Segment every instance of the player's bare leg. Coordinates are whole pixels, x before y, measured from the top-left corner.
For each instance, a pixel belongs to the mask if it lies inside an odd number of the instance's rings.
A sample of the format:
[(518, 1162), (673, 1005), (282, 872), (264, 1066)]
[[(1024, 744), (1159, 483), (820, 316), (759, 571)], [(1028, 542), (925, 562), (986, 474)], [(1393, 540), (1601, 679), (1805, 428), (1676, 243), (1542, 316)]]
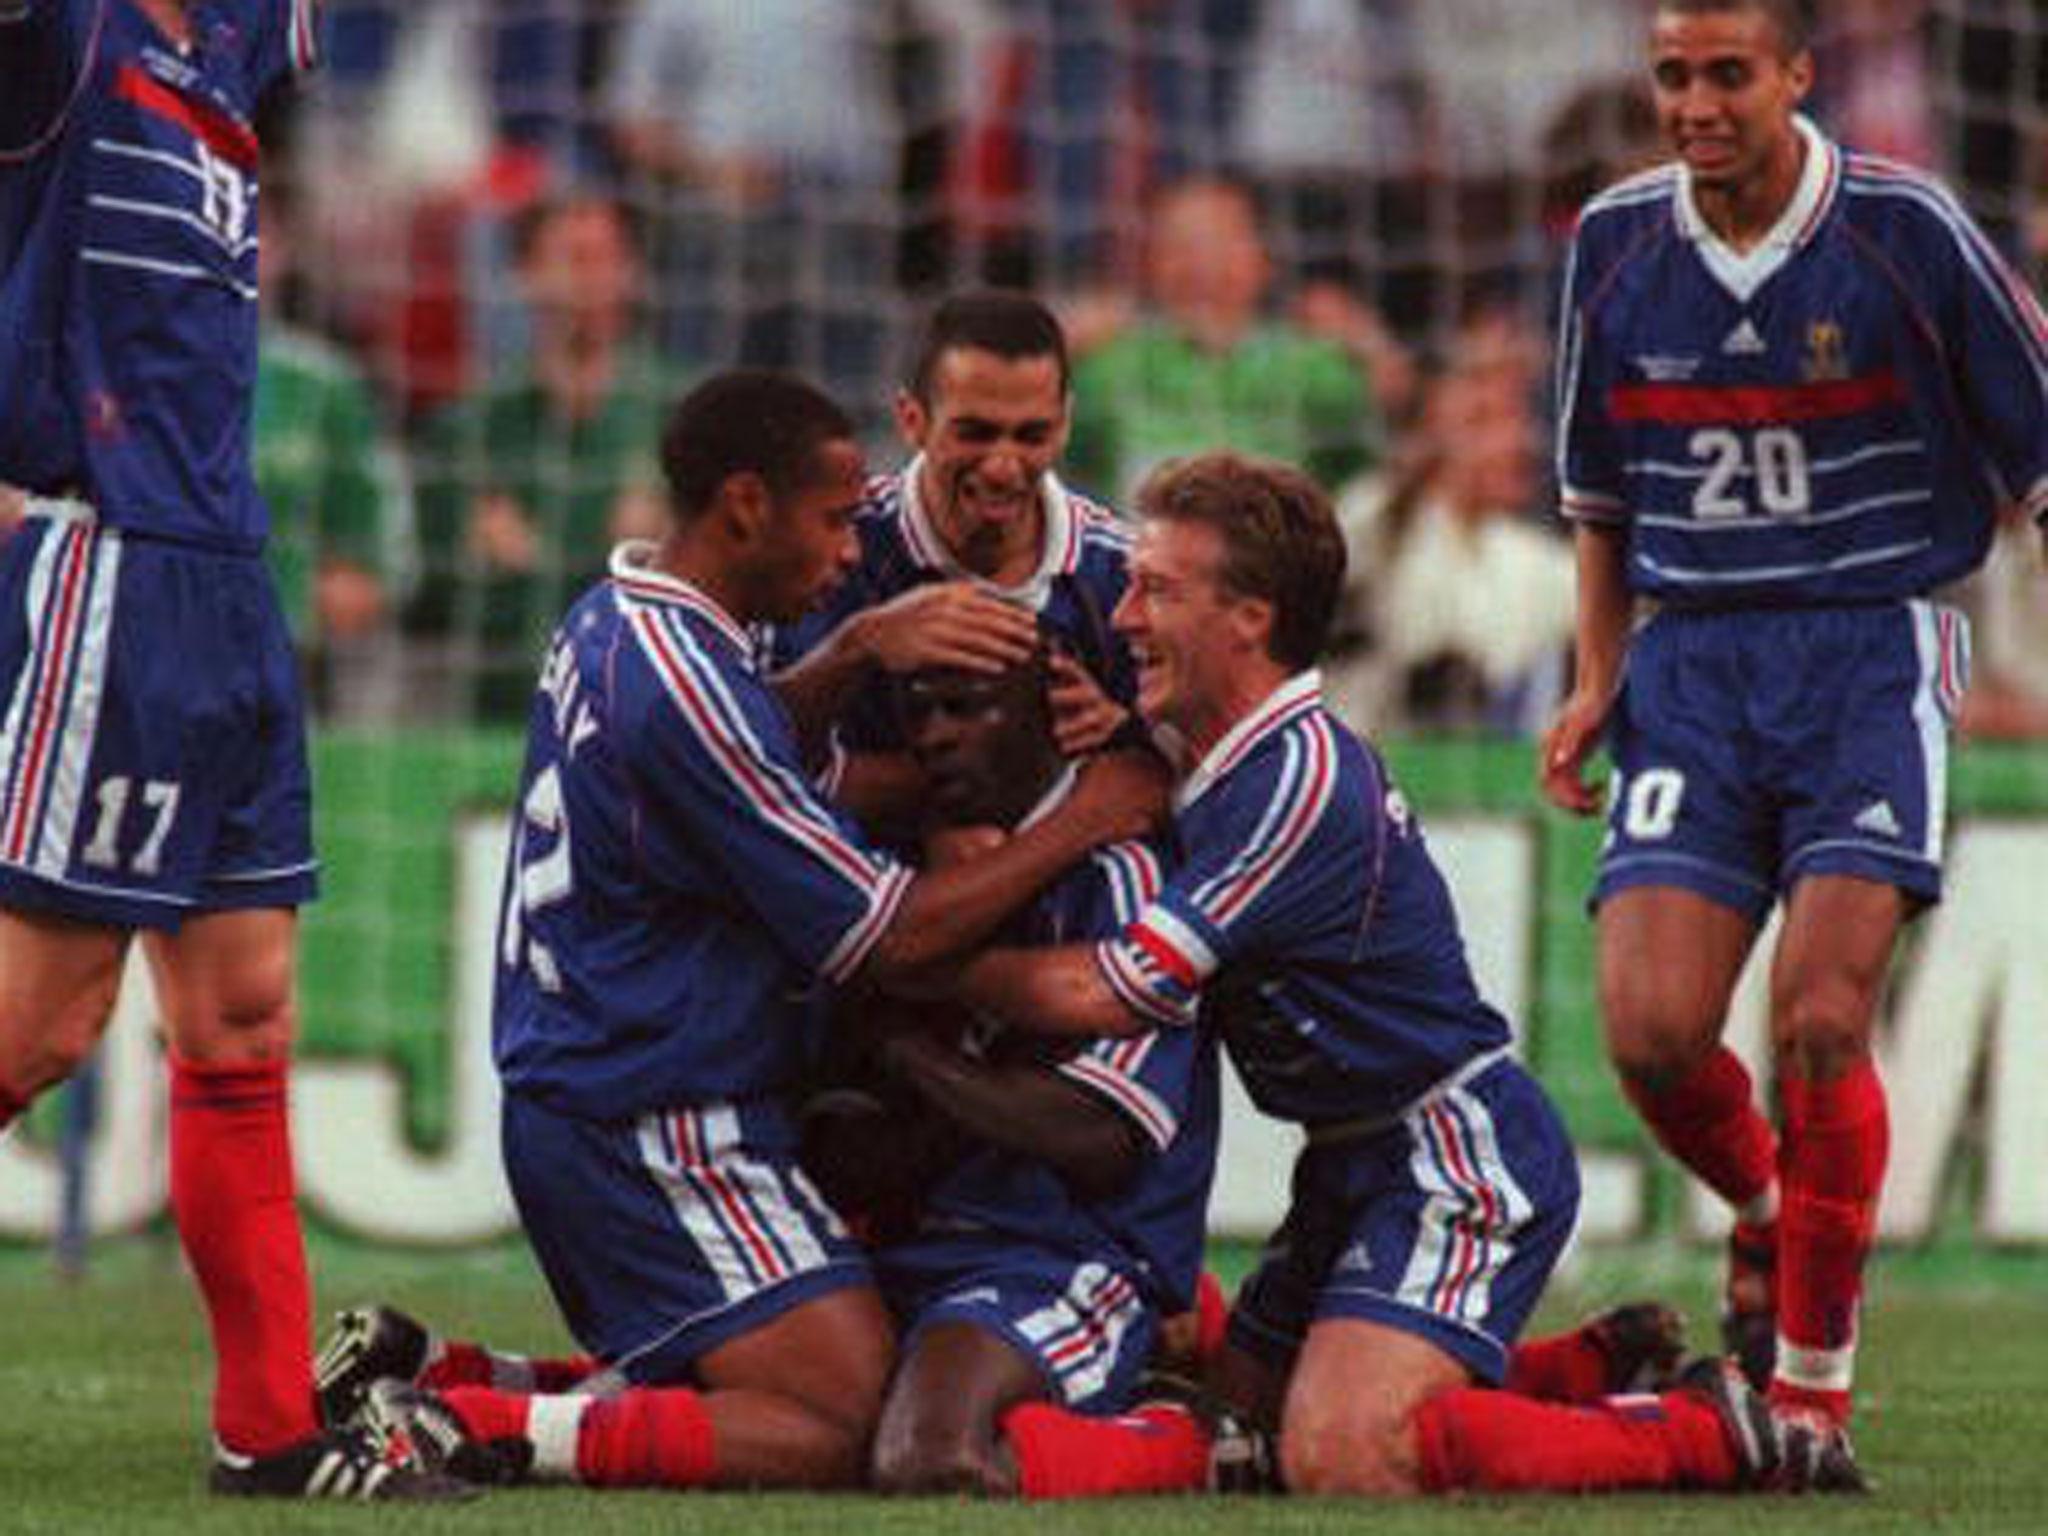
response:
[(859, 1482), (865, 1470), (867, 1446), (879, 1413), (893, 1354), (893, 1333), (878, 1295), (869, 1288), (837, 1291), (798, 1307), (764, 1327), (712, 1351), (697, 1363), (718, 1446), (720, 1482), (738, 1487), (764, 1483), (845, 1486)]
[[(1311, 1325), (1289, 1383), (1281, 1419), (1279, 1448), (1284, 1484), (1291, 1492), (1308, 1495), (1412, 1495), (1424, 1490), (1423, 1471), (1413, 1424), (1422, 1404), (1469, 1381), (1464, 1365), (1417, 1335), (1357, 1318), (1332, 1318)], [(1373, 1383), (1372, 1391), (1359, 1391), (1362, 1381)]]
[(1598, 926), (1600, 989), (1608, 1049), (1627, 1095), (1661, 1145), (1730, 1205), (1734, 1213), (1723, 1312), (1724, 1342), (1759, 1388), (1768, 1379), (1775, 1341), (1777, 1141), (1746, 1068), (1721, 1042), (1728, 1004), (1757, 932), (1753, 920), (1738, 911), (1681, 888), (1652, 886), (1624, 889), (1601, 904)]
[(1890, 961), (1906, 912), (1904, 897), (1892, 886), (1847, 876), (1819, 875), (1800, 881), (1793, 892), (1771, 974), (1772, 1027), (1785, 1120), (1781, 1166), (1784, 1208), (1780, 1226), (1779, 1355), (1770, 1393), (1775, 1407), (1817, 1408), (1838, 1422), (1847, 1417), (1864, 1265), (1870, 1246), (1888, 1153), (1886, 1097), (1871, 1056), (1872, 1033)]
[(43, 1090), (67, 1078), (89, 1054), (107, 1024), (117, 995), (128, 936), (121, 931), (38, 914), (0, 911), (0, 1130)]
[(879, 1491), (898, 1494), (947, 1493), (1011, 1496), (1018, 1492), (1018, 1469), (997, 1431), (1004, 1414), (1018, 1404), (1044, 1397), (1044, 1381), (1034, 1363), (982, 1327), (947, 1321), (920, 1332), (901, 1360), (882, 1413), (874, 1447), (873, 1480)]
[(1202, 1393), (1183, 1383), (1154, 1395), (1139, 1386), (1141, 1401), (1117, 1413), (1071, 1408), (1048, 1397), (1046, 1360), (1033, 1360), (990, 1328), (952, 1319), (918, 1332), (893, 1381), (876, 1441), (874, 1479), (882, 1491), (900, 1493), (967, 1493), (1045, 1500), (1202, 1491), (1249, 1453), (1243, 1430)]

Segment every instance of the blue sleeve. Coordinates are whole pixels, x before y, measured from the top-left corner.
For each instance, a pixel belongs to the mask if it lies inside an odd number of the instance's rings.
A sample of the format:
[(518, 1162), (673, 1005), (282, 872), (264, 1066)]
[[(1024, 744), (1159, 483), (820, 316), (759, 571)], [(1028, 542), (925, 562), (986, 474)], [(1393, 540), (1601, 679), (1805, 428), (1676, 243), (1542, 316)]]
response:
[(319, 59), (320, 0), (245, 0), (249, 49), (246, 62), (247, 82), (253, 98), (279, 79), (311, 72)]
[[(1056, 1067), (1060, 1075), (1095, 1094), (1127, 1119), (1155, 1150), (1163, 1151), (1174, 1141), (1194, 1090), (1199, 1042), (1193, 1031), (1156, 1029), (1135, 1037), (1095, 1040)], [(1141, 914), (1163, 889), (1163, 866), (1157, 850), (1146, 842), (1126, 842), (1099, 847), (1044, 898), (1059, 905), (1055, 942), (1114, 936)]]
[[(1375, 892), (1383, 834), (1378, 819), (1349, 816), (1361, 786), (1344, 783), (1346, 774), (1375, 773), (1362, 754), (1343, 756), (1330, 722), (1319, 718), (1294, 729), (1211, 787), (1180, 821), (1181, 859), (1158, 896), (1122, 933), (1098, 946), (1097, 960), (1109, 985), (1136, 1012), (1163, 1023), (1193, 1023), (1207, 982), (1233, 959), (1281, 954), (1300, 949), (1336, 924), (1354, 919), (1361, 932)], [(1364, 805), (1376, 806), (1382, 796), (1366, 785)]]
[(1555, 387), (1557, 478), (1562, 512), (1570, 519), (1605, 524), (1623, 523), (1627, 516), (1622, 458), (1613, 441), (1613, 431), (1604, 406), (1611, 365), (1600, 346), (1589, 299), (1604, 273), (1596, 223), (1583, 220), (1573, 238), (1560, 302)]
[(1164, 1151), (1175, 1140), (1194, 1090), (1198, 1052), (1205, 1047), (1196, 1031), (1181, 1029), (1155, 1029), (1143, 1034), (1121, 1039), (1095, 1041), (1056, 1068), (1060, 1075), (1095, 1094), (1132, 1122), (1155, 1151)]
[[(722, 870), (731, 890), (796, 964), (839, 982), (854, 973), (883, 933), (910, 884), (910, 873), (893, 859), (868, 847), (854, 825), (818, 795), (797, 760), (791, 725), (770, 690), (745, 666), (722, 663), (687, 626), (650, 619), (635, 629), (650, 666), (650, 696), (637, 727), (634, 757), (645, 801), (662, 820), (661, 832), (697, 864)], [(658, 856), (662, 838), (649, 841)]]
[(1923, 281), (1941, 282), (1945, 291), (1934, 296), (1938, 336), (1949, 357), (1951, 374), (1978, 446), (2010, 495), (2037, 518), (2048, 514), (2048, 325), (2038, 301), (1945, 190), (1933, 190), (1924, 225), (1928, 248), (1910, 268)]

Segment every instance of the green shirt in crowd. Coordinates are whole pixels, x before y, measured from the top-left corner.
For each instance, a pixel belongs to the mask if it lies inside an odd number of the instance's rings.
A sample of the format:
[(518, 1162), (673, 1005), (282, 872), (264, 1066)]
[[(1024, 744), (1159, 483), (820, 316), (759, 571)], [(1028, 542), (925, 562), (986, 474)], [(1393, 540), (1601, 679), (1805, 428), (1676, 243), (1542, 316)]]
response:
[[(628, 352), (612, 391), (595, 414), (577, 421), (559, 417), (539, 383), (529, 377), (501, 385), (451, 406), (429, 423), (416, 445), (421, 577), (407, 613), (408, 632), (444, 644), (462, 690), (461, 705), (472, 718), (513, 722), (525, 718), (546, 639), (576, 596), (603, 575), (614, 536), (614, 511), (628, 494), (657, 495), (660, 426), (681, 382), (680, 373), (649, 353)], [(472, 509), (479, 496), (505, 495), (523, 511), (536, 535), (537, 555), (532, 570), (487, 569), (466, 544)]]
[(313, 579), (323, 560), (342, 560), (379, 579), (393, 602), (403, 582), (411, 538), (409, 493), (402, 466), (383, 431), (376, 403), (362, 372), (343, 350), (321, 338), (267, 319), (260, 348), (253, 425), (253, 454), (256, 480), (269, 508), (270, 528), (267, 555), (293, 635), (306, 647), (318, 645), (317, 620), (313, 605)]
[(1201, 451), (1227, 449), (1279, 459), (1303, 467), (1334, 494), (1336, 488), (1377, 462), (1384, 426), (1365, 379), (1345, 349), (1333, 342), (1276, 323), (1257, 327), (1226, 352), (1204, 350), (1157, 319), (1141, 321), (1084, 356), (1076, 363), (1074, 421), (1063, 473), (1074, 485), (1121, 504), (1150, 470), (1163, 460)]

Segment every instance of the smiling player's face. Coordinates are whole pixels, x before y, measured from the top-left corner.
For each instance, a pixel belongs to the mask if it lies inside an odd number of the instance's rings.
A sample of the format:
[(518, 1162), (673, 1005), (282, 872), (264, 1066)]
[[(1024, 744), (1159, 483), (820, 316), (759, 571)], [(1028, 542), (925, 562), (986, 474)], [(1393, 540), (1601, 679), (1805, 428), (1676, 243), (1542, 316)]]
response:
[(1064, 447), (1069, 422), (1057, 358), (1050, 355), (1011, 358), (975, 347), (958, 347), (942, 352), (934, 367), (926, 401), (907, 394), (898, 400), (898, 422), (907, 441), (924, 456), (918, 491), (936, 528), (955, 554), (973, 569), (978, 559), (1037, 539), (1042, 524), (1041, 481)]

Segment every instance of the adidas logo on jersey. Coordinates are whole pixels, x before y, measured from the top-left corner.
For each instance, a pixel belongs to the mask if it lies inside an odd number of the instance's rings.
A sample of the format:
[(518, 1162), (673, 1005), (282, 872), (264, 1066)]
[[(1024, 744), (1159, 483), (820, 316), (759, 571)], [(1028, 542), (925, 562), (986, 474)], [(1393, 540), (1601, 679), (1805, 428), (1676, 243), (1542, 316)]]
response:
[(1895, 813), (1888, 800), (1879, 799), (1867, 807), (1854, 818), (1853, 824), (1857, 829), (1880, 836), (1896, 838), (1901, 835), (1901, 828)]
[(1723, 341), (1721, 349), (1725, 355), (1755, 355), (1767, 352), (1767, 345), (1751, 321), (1745, 316)]

